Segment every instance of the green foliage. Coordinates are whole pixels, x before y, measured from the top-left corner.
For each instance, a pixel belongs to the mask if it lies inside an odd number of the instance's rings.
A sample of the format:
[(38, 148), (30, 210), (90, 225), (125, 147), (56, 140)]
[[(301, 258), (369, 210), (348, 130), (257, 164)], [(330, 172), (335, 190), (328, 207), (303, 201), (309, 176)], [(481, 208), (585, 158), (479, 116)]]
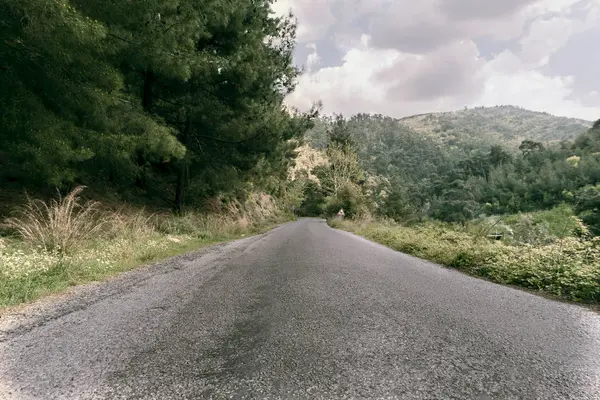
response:
[(589, 226), (593, 234), (600, 235), (600, 185), (590, 186), (592, 185), (583, 187), (576, 192), (576, 203), (575, 210), (585, 224)]
[(258, 186), (274, 194), (282, 193), (297, 142), (312, 123), (318, 109), (304, 114), (283, 108), (283, 97), (293, 90), (299, 71), (291, 62), (295, 41), (295, 27), (292, 16), (278, 18), (271, 15), (271, 2), (244, 0), (233, 3), (214, 0), (192, 1), (153, 0), (144, 2), (64, 0), (47, 2), (2, 0), (0, 7), (0, 87), (0, 179), (39, 192), (52, 185), (66, 191), (82, 183), (94, 188), (115, 190), (124, 198), (174, 203), (177, 209), (221, 193), (242, 196)]
[(369, 209), (367, 204), (367, 200), (359, 186), (348, 183), (341, 187), (337, 194), (327, 197), (324, 210), (326, 215), (330, 216), (336, 214), (341, 209), (343, 209), (347, 218), (362, 218), (369, 214)]
[(356, 185), (365, 179), (365, 173), (359, 163), (358, 157), (350, 145), (334, 141), (330, 143), (326, 151), (326, 155), (328, 160), (328, 164), (316, 167), (313, 172), (318, 178), (325, 193), (331, 196), (336, 196), (346, 187), (353, 184)]
[(586, 239), (566, 238), (550, 244), (535, 246), (515, 246), (479, 238), (455, 229), (450, 225), (430, 223), (416, 227), (404, 227), (387, 223), (371, 223), (366, 225), (354, 222), (344, 222), (336, 221), (335, 227), (349, 230), (397, 250), (401, 251), (501, 283), (515, 285), (558, 296), (569, 300), (596, 304), (600, 303), (600, 240), (596, 239)]
[(543, 245), (549, 244), (555, 241), (555, 237), (550, 234), (549, 224), (545, 221), (534, 221), (530, 215), (521, 215), (513, 227), (513, 239), (520, 244)]
[(321, 187), (317, 182), (311, 180), (307, 180), (305, 184), (303, 190), (303, 196), (304, 198), (299, 208), (299, 215), (304, 216), (320, 216), (324, 212), (325, 200), (326, 202), (325, 196)]
[[(410, 117), (400, 121), (377, 115), (357, 114), (344, 122), (340, 117), (322, 120), (330, 126), (330, 132), (339, 131), (342, 137), (350, 137), (358, 156), (356, 163), (364, 172), (365, 177), (375, 177), (383, 183), (373, 201), (379, 214), (406, 223), (427, 217), (449, 222), (465, 223), (482, 215), (526, 213), (551, 209), (565, 202), (578, 203), (577, 213), (584, 221), (596, 227), (593, 200), (582, 201), (581, 188), (596, 185), (600, 178), (600, 153), (596, 147), (598, 125), (583, 134), (573, 143), (566, 142), (545, 144), (525, 137), (518, 145), (511, 141), (524, 135), (512, 132), (511, 140), (493, 141), (474, 141), (456, 136), (451, 140), (442, 132), (436, 132), (437, 140), (424, 135), (420, 124), (434, 124), (442, 121), (453, 129), (471, 129), (471, 119), (483, 118), (478, 124), (487, 128), (495, 119), (506, 126), (518, 126), (518, 115), (526, 120), (520, 130), (525, 128), (538, 132), (531, 124), (532, 121), (545, 121), (553, 126), (567, 127), (560, 120), (546, 114), (532, 113), (514, 108), (498, 108), (468, 110), (450, 114), (438, 114)], [(320, 178), (326, 191), (332, 186), (327, 167), (320, 167)], [(581, 129), (586, 127), (585, 121), (574, 121), (567, 136), (575, 134), (575, 124)], [(542, 226), (533, 220), (534, 224), (524, 230), (538, 229), (540, 237), (544, 235)], [(307, 138), (314, 138), (315, 128), (307, 134)], [(334, 150), (328, 157), (336, 159), (337, 155)], [(553, 232), (548, 232), (549, 237), (562, 235)], [(503, 128), (507, 135), (511, 131)]]
[(405, 224), (417, 222), (422, 219), (423, 215), (411, 201), (411, 195), (409, 192), (408, 188), (400, 183), (395, 183), (385, 188), (386, 193), (385, 197), (381, 202), (381, 206), (378, 211), (382, 215), (390, 218), (397, 222)]
[[(0, 179), (19, 180), (26, 186), (51, 184), (60, 187), (92, 177), (105, 179), (120, 172), (135, 176), (138, 172), (131, 155), (138, 151), (165, 160), (182, 156), (185, 149), (173, 139), (173, 131), (157, 123), (135, 104), (135, 99), (125, 93), (124, 77), (112, 62), (116, 50), (107, 39), (109, 32), (101, 21), (94, 20), (68, 1), (45, 2), (31, 1), (16, 2), (4, 1), (0, 3), (0, 28), (4, 39), (0, 45), (0, 84), (3, 88), (0, 98), (0, 119), (3, 129), (0, 133), (0, 147), (3, 153)], [(112, 159), (122, 169), (116, 172)]]
[(590, 153), (595, 153), (600, 152), (600, 120), (597, 120), (594, 124), (592, 128), (585, 133), (576, 138), (573, 148), (586, 151)]
[(339, 145), (342, 148), (352, 148), (355, 144), (352, 138), (350, 129), (342, 114), (338, 115), (335, 115), (334, 120), (333, 120), (328, 132), (329, 137), (328, 143), (330, 147), (335, 144)]

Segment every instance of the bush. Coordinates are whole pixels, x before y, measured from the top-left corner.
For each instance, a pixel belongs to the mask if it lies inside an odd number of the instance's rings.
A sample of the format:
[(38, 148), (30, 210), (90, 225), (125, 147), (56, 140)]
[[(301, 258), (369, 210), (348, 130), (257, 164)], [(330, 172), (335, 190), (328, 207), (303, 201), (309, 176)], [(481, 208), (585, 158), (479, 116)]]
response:
[(323, 212), (325, 201), (325, 197), (318, 183), (311, 180), (307, 180), (305, 187), (304, 185), (303, 194), (304, 198), (300, 206), (299, 211), (299, 215), (304, 216), (320, 216)]
[(456, 268), (475, 275), (487, 278), (499, 283), (516, 285), (544, 292), (570, 300), (588, 303), (600, 303), (600, 238), (593, 239), (570, 237), (555, 240), (554, 242), (536, 246), (530, 244), (512, 245), (498, 241), (489, 241), (463, 231), (457, 230), (450, 225), (430, 222), (416, 227), (405, 227), (387, 222), (376, 222), (364, 226), (350, 221), (338, 222), (333, 226), (354, 232), (367, 238), (397, 250), (450, 267)]
[(328, 197), (325, 206), (325, 213), (328, 215), (335, 215), (340, 209), (344, 209), (345, 213), (345, 216), (351, 219), (358, 219), (366, 217), (369, 213), (367, 203), (367, 199), (361, 191), (360, 187), (352, 184), (346, 184), (337, 195)]
[(579, 216), (595, 235), (600, 235), (600, 185), (594, 186), (587, 186), (579, 190), (576, 194), (577, 201), (575, 210)]
[(513, 228), (513, 237), (516, 242), (520, 244), (525, 244), (540, 245), (549, 244), (555, 241), (556, 238), (550, 234), (549, 224), (545, 221), (534, 222), (533, 216), (523, 214)]

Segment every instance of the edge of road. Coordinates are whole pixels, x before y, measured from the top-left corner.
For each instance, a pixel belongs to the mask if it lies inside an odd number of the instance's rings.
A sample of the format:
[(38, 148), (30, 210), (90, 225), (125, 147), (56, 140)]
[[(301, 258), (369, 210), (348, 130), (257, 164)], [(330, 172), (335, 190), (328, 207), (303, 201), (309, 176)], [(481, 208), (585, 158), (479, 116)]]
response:
[(255, 235), (206, 245), (200, 248), (152, 262), (143, 264), (131, 270), (110, 276), (103, 280), (74, 286), (62, 292), (45, 296), (32, 302), (6, 308), (0, 310), (0, 342), (7, 341), (12, 337), (26, 332), (62, 316), (82, 310), (108, 298), (125, 294), (131, 289), (145, 284), (151, 278), (184, 269), (193, 268), (197, 270), (207, 271), (217, 266), (224, 256), (231, 252), (242, 254), (250, 246), (276, 232), (283, 227), (305, 220), (317, 221), (333, 231), (341, 234), (402, 255), (421, 262), (476, 279), (507, 287), (550, 300), (577, 306), (600, 314), (600, 306), (590, 305), (573, 302), (521, 287), (501, 284), (426, 260), (400, 252), (351, 232), (331, 227), (324, 218), (299, 218), (295, 221), (284, 222)]
[(580, 307), (596, 313), (600, 315), (600, 304), (589, 304), (581, 303), (566, 299), (550, 294), (515, 285), (505, 284), (499, 283), (485, 277), (471, 274), (465, 271), (449, 267), (424, 259), (399, 251), (385, 245), (366, 238), (357, 234), (356, 233), (333, 227), (326, 220), (326, 225), (331, 229), (341, 233), (347, 236), (353, 237), (373, 244), (386, 249), (403, 255), (414, 260), (427, 263), (438, 267), (447, 270), (467, 276), (471, 278), (481, 280), (493, 284), (510, 288), (549, 300)]
[[(82, 284), (71, 287), (61, 292), (47, 295), (30, 302), (0, 309), (0, 342), (7, 341), (12, 337), (29, 331), (48, 322), (68, 314), (82, 310), (105, 299), (127, 293), (128, 289), (143, 285), (150, 279), (157, 276), (188, 268), (210, 269), (216, 266), (212, 262), (228, 251), (242, 250), (294, 221), (287, 221), (269, 228), (264, 231), (246, 237), (211, 243), (194, 250), (189, 250), (173, 256), (147, 263), (143, 263), (130, 270), (111, 275), (102, 280)], [(212, 255), (214, 260), (206, 259)]]

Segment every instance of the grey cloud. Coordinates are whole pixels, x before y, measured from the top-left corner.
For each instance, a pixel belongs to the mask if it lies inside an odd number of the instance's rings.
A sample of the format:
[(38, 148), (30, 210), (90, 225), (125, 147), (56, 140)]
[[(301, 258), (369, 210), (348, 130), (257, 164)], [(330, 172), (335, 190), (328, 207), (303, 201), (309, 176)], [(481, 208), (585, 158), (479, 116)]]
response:
[(575, 95), (585, 97), (589, 92), (594, 91), (600, 92), (600, 74), (598, 73), (600, 64), (600, 53), (597, 49), (600, 36), (600, 25), (575, 35), (571, 38), (564, 47), (559, 50), (550, 58), (549, 62), (544, 71), (547, 75), (560, 76), (566, 76), (570, 75), (575, 77), (574, 85)]
[(297, 46), (294, 52), (293, 59), (294, 64), (297, 66), (301, 67), (305, 66), (307, 58), (312, 52), (313, 50), (306, 46)]
[(441, 0), (440, 5), (440, 10), (451, 19), (459, 20), (480, 19), (494, 19), (509, 16), (528, 5), (536, 0), (445, 0)]
[(519, 44), (517, 40), (497, 40), (489, 35), (484, 35), (474, 39), (474, 43), (475, 42), (480, 52), (480, 56), (489, 61), (491, 60), (501, 53), (506, 50), (514, 52), (518, 51), (519, 47)]
[[(340, 65), (344, 53), (339, 49), (331, 38), (328, 38), (314, 42), (319, 58), (319, 62), (315, 69), (319, 69), (323, 68), (336, 66)], [(294, 63), (298, 66), (306, 66), (307, 59), (310, 54), (315, 51), (308, 45), (298, 45), (295, 50), (294, 55)]]
[(412, 57), (399, 60), (395, 65), (379, 73), (376, 78), (379, 82), (390, 84), (387, 96), (390, 100), (402, 99), (404, 101), (428, 101), (450, 96), (457, 97), (470, 97), (482, 90), (481, 80), (477, 77), (478, 73), (484, 62), (482, 59), (477, 58), (477, 50), (473, 43), (454, 43), (446, 48), (419, 59)]
[(296, 7), (296, 3), (292, 1), (293, 6), (292, 11), (299, 23), (298, 34), (298, 41), (304, 43), (312, 42), (326, 35), (331, 28), (336, 23), (336, 19), (332, 12), (332, 6), (328, 0), (305, 0)]
[(292, 5), (292, 10), (300, 22), (299, 41), (305, 43), (325, 38), (333, 32), (352, 32), (356, 34), (360, 34), (365, 20), (370, 20), (371, 16), (377, 13), (383, 6), (384, 0), (282, 0)]
[(403, 52), (418, 54), (427, 53), (447, 44), (461, 36), (461, 27), (455, 24), (450, 24), (438, 13), (431, 1), (400, 0), (383, 9), (380, 9), (377, 15), (373, 17), (370, 24), (371, 44), (378, 48), (393, 48)]
[(431, 0), (400, 0), (385, 9), (380, 10), (379, 14), (371, 20), (371, 29), (372, 45), (379, 48), (393, 48), (403, 52), (422, 54), (435, 50), (459, 39), (472, 39), (488, 35), (497, 40), (507, 41), (519, 34), (525, 21), (520, 18), (514, 18), (513, 14), (522, 6), (534, 0), (505, 0), (496, 2), (486, 1), (483, 6), (484, 0), (442, 0), (438, 2)]
[(404, 99), (411, 100), (432, 100), (441, 97), (461, 95), (472, 92), (474, 88), (473, 81), (473, 77), (465, 70), (463, 65), (455, 60), (441, 65), (431, 65), (427, 68), (422, 69), (419, 74), (409, 81), (392, 88), (389, 93), (391, 95), (401, 94)]
[(373, 21), (371, 29), (371, 42), (374, 47), (383, 48), (393, 48), (403, 52), (418, 54), (426, 53), (434, 50), (451, 42), (460, 36), (459, 28), (448, 25), (438, 24), (433, 21), (417, 21), (408, 24), (398, 23), (391, 18), (379, 18)]

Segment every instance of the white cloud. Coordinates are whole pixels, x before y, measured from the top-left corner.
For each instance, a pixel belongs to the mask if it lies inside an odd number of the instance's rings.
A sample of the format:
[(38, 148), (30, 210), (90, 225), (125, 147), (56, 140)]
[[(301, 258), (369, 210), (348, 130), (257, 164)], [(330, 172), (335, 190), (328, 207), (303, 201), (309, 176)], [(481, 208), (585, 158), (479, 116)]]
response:
[(530, 25), (528, 34), (520, 40), (521, 50), (521, 59), (526, 62), (530, 62), (537, 66), (542, 66), (547, 64), (550, 56), (566, 44), (571, 36), (575, 33), (577, 21), (567, 18), (554, 17), (550, 19), (540, 19), (536, 20)]
[[(570, 11), (572, 7), (583, 1), (581, 0), (541, 0), (532, 4), (525, 9), (525, 14), (531, 17), (537, 17), (544, 14), (562, 14), (566, 13)], [(591, 0), (589, 3), (596, 1), (597, 0)]]
[(509, 73), (504, 72), (504, 65), (498, 63), (494, 60), (486, 65), (483, 72), (487, 77), (485, 81), (485, 88), (481, 96), (469, 104), (473, 106), (478, 105), (491, 106), (501, 104), (511, 104), (537, 111), (545, 111), (552, 114), (576, 117), (591, 120), (598, 119), (599, 107), (584, 106), (580, 101), (568, 100), (572, 94), (574, 78), (570, 76), (547, 76), (535, 70), (520, 68)]
[(322, 36), (327, 33), (328, 29), (334, 24), (336, 20), (331, 11), (331, 1), (327, 0), (277, 0), (272, 6), (273, 11), (278, 15), (285, 15), (291, 9), (298, 21), (297, 39), (301, 42), (313, 42)]
[(420, 101), (433, 100), (437, 98), (450, 97), (463, 98), (477, 92), (480, 82), (478, 72), (484, 62), (480, 57), (476, 45), (471, 41), (460, 40), (425, 55), (415, 55), (399, 53), (394, 64), (378, 73), (379, 81), (389, 87), (387, 98), (393, 101), (400, 99), (407, 101)]
[[(469, 0), (398, 0), (393, 2), (382, 0), (307, 0), (281, 0), (277, 3), (291, 5), (298, 17), (302, 41), (309, 43), (313, 52), (306, 57), (307, 73), (301, 77), (296, 92), (288, 97), (288, 102), (300, 108), (309, 108), (316, 100), (323, 100), (325, 113), (340, 112), (347, 114), (370, 112), (399, 117), (417, 113), (455, 109), (465, 106), (509, 104), (556, 114), (596, 120), (600, 115), (600, 96), (591, 90), (580, 92), (577, 84), (577, 69), (564, 76), (546, 68), (553, 55), (568, 44), (571, 37), (584, 34), (600, 22), (600, 0), (509, 0), (501, 4)], [(486, 37), (506, 47), (494, 50), (495, 56), (486, 55), (487, 61), (479, 54), (486, 49), (476, 46), (478, 37)], [(322, 53), (316, 50), (335, 46), (344, 54), (333, 67), (330, 59), (325, 65), (320, 64)], [(573, 63), (583, 63), (586, 55), (582, 53)]]
[(374, 84), (374, 75), (385, 68), (392, 66), (397, 56), (397, 52), (393, 50), (382, 50), (372, 49), (365, 46), (351, 50), (346, 54), (341, 66), (323, 68), (311, 74), (307, 74), (301, 77), (298, 87), (288, 100), (292, 104), (302, 109), (308, 109), (316, 99), (321, 99), (324, 103), (325, 111), (330, 113), (342, 111), (346, 113), (367, 112), (376, 112), (377, 105), (385, 101), (386, 89), (385, 85)]

